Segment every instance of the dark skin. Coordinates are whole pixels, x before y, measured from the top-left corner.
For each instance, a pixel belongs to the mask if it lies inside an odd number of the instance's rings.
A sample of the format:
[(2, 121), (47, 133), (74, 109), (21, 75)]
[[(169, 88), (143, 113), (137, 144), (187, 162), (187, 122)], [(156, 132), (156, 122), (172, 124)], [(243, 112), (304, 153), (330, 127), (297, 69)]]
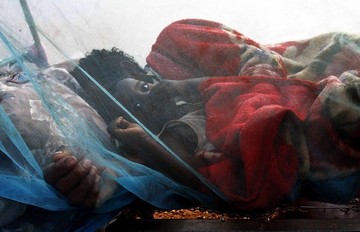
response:
[(87, 208), (91, 208), (95, 206), (98, 200), (100, 189), (100, 176), (97, 169), (89, 159), (78, 160), (67, 148), (63, 148), (59, 151), (53, 154), (53, 159), (54, 163), (51, 164), (44, 169), (44, 174), (45, 180), (56, 188), (61, 193), (66, 196), (71, 203), (75, 205), (81, 205)]
[[(107, 131), (116, 139), (127, 145), (128, 148), (126, 149), (129, 159), (143, 164), (167, 175), (171, 177), (176, 181), (197, 190), (202, 184), (197, 179), (193, 173), (183, 167), (179, 160), (174, 157), (155, 140), (148, 135), (138, 124), (131, 123), (120, 117), (119, 117), (110, 124)], [(170, 134), (168, 133), (162, 136), (162, 141), (173, 151), (189, 164), (189, 165), (193, 167), (197, 166), (196, 162), (193, 158), (193, 151), (187, 149), (187, 146), (183, 146), (175, 134)], [(152, 155), (156, 153), (156, 156)]]
[[(96, 165), (89, 159), (79, 159), (74, 156), (68, 147), (63, 147), (56, 151), (52, 157), (54, 162), (47, 166), (43, 171), (45, 180), (54, 187), (69, 200), (70, 203), (75, 206), (80, 206), (86, 208), (93, 208), (101, 204), (113, 193), (115, 186), (111, 179), (101, 179), (101, 174), (104, 173), (113, 176), (115, 175), (109, 170), (103, 167)], [(100, 188), (101, 183), (107, 186), (107, 188)]]
[[(131, 79), (125, 79), (119, 82), (117, 86), (118, 91), (112, 95), (122, 102), (130, 111), (139, 110), (133, 113), (142, 120), (153, 121), (157, 123), (151, 123), (152, 130), (155, 134), (160, 130), (165, 122), (172, 119), (178, 119), (187, 112), (181, 111), (177, 111), (177, 107), (168, 102), (172, 97), (178, 95), (185, 96), (185, 100), (192, 102), (197, 102), (201, 99), (197, 89), (198, 84), (206, 78), (199, 78), (183, 81), (163, 81), (156, 85)], [(143, 130), (139, 125), (129, 122), (120, 116), (114, 120), (108, 127), (108, 131), (111, 135), (122, 143), (126, 153), (126, 157), (131, 160), (145, 165), (165, 174), (180, 183), (188, 186), (194, 189), (198, 189), (204, 186), (193, 173), (187, 169), (183, 167), (179, 160), (174, 157), (156, 141)], [(44, 172), (45, 180), (56, 188), (61, 193), (65, 195), (72, 204), (91, 208), (95, 207), (112, 192), (101, 193), (100, 184), (100, 179), (101, 168), (97, 167), (89, 160), (77, 160), (75, 156), (68, 150), (64, 150), (61, 154), (54, 154), (53, 159), (54, 163), (45, 168)], [(162, 141), (173, 151), (191, 166), (195, 167), (199, 165), (194, 158), (193, 150), (184, 145), (178, 133), (165, 132), (161, 137)], [(167, 111), (173, 114), (162, 114), (164, 105), (165, 103), (167, 107)], [(141, 103), (139, 108), (137, 103)], [(144, 115), (152, 117), (143, 117)]]
[(159, 133), (165, 123), (169, 121), (169, 120), (178, 119), (185, 115), (187, 112), (175, 105), (174, 98), (181, 95), (183, 100), (193, 103), (202, 101), (200, 95), (197, 89), (198, 83), (206, 78), (199, 78), (181, 81), (177, 81), (167, 80), (154, 84), (145, 81), (141, 81), (131, 78), (127, 78), (118, 82), (113, 96), (135, 115), (135, 117), (145, 124), (153, 133)]

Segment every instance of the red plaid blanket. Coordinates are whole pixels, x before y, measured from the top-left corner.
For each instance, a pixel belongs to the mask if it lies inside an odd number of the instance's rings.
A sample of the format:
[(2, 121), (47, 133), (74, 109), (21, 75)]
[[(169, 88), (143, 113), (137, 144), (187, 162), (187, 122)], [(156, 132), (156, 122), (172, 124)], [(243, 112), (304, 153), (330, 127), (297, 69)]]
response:
[(317, 198), (336, 201), (347, 200), (355, 195), (359, 190), (360, 145), (357, 141), (360, 134), (359, 93), (360, 41), (357, 36), (341, 33), (332, 33), (301, 41), (293, 41), (270, 45), (261, 45), (238, 32), (219, 23), (194, 19), (177, 21), (164, 29), (153, 46), (147, 61), (152, 68), (165, 78), (179, 80), (206, 76), (215, 77), (202, 83), (199, 88), (204, 98), (207, 122), (207, 136), (217, 149), (227, 155), (226, 159), (198, 170), (223, 191), (233, 205), (243, 209), (254, 209), (272, 207), (292, 195), (297, 187), (307, 184), (316, 190), (310, 192)]

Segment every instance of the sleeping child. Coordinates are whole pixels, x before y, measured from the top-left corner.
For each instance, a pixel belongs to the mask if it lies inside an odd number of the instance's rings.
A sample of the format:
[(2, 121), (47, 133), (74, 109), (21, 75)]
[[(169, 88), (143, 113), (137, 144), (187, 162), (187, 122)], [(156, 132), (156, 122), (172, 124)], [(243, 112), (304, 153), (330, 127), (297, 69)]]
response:
[[(2, 211), (12, 212), (0, 219), (0, 226), (12, 231), (19, 227), (38, 226), (37, 231), (54, 231), (54, 225), (68, 226), (64, 221), (71, 217), (75, 223), (95, 215), (97, 223), (103, 214), (115, 212), (138, 197), (154, 205), (167, 207), (184, 206), (184, 199), (203, 203), (208, 207), (230, 207), (241, 210), (262, 210), (275, 207), (282, 202), (293, 201), (303, 196), (312, 199), (336, 203), (345, 203), (358, 195), (360, 184), (359, 137), (360, 133), (359, 92), (360, 41), (358, 36), (341, 33), (332, 33), (301, 41), (292, 41), (271, 45), (261, 45), (238, 32), (219, 23), (195, 19), (185, 19), (173, 23), (162, 31), (147, 58), (147, 65), (144, 70), (128, 55), (117, 49), (94, 51), (79, 62), (80, 66), (94, 78), (134, 115), (137, 121), (93, 84), (79, 67), (70, 74), (59, 75), (59, 70), (45, 70), (37, 75), (26, 73), (11, 73), (0, 77), (0, 125), (1, 183), (8, 188), (2, 188)], [(71, 207), (62, 195), (75, 205), (86, 206), (86, 210)], [(44, 183), (44, 179), (56, 188), (61, 195)], [(48, 222), (40, 224), (29, 224), (31, 220)], [(95, 211), (88, 210), (96, 205)], [(59, 226), (58, 231), (66, 229)]]
[[(102, 84), (118, 100), (155, 133), (183, 160), (218, 188), (225, 196), (219, 197), (232, 207), (243, 210), (267, 209), (275, 206), (282, 202), (297, 200), (301, 195), (313, 199), (338, 203), (348, 201), (357, 195), (359, 188), (359, 165), (357, 145), (359, 116), (358, 111), (358, 71), (344, 71), (339, 77), (331, 76), (313, 81), (301, 76), (300, 68), (293, 66), (278, 54), (247, 39), (237, 41), (236, 48), (240, 48), (240, 53), (223, 58), (237, 60), (237, 55), (244, 60), (237, 72), (219, 76), (219, 69), (212, 69), (216, 74), (205, 76), (185, 78), (180, 80), (179, 76), (172, 79), (171, 72), (189, 75), (190, 71), (182, 70), (189, 58), (163, 66), (150, 65), (148, 73), (129, 61), (118, 61), (119, 49), (96, 51), (80, 61), (80, 65)], [(209, 194), (214, 194), (202, 184), (198, 177), (193, 175), (153, 137), (148, 135), (140, 126), (130, 122), (125, 113), (123, 116), (114, 120), (108, 127), (109, 133), (115, 137), (126, 152), (121, 154), (129, 159), (145, 165), (164, 173), (182, 184)], [(201, 29), (203, 39), (209, 36), (208, 27), (216, 23), (198, 21), (196, 33)], [(191, 25), (195, 22), (185, 20), (171, 25), (165, 32), (176, 26)], [(160, 57), (158, 53), (148, 56), (149, 63)], [(187, 48), (178, 48), (172, 44), (172, 49), (168, 48), (168, 53)], [(73, 74), (82, 85), (81, 76), (75, 70)], [(158, 43), (153, 48), (154, 53), (159, 51), (162, 44)], [(120, 70), (125, 68), (126, 75), (119, 75)], [(103, 102), (94, 107), (107, 107)], [(53, 183), (59, 178), (54, 175)], [(191, 58), (206, 59), (199, 56)], [(93, 71), (100, 67), (104, 70)], [(279, 50), (280, 45), (273, 47)], [(110, 73), (117, 75), (105, 75)]]
[[(96, 51), (80, 61), (80, 66), (122, 103), (147, 127), (161, 138), (178, 156), (171, 155), (156, 138), (145, 133), (127, 114), (118, 110), (97, 88), (92, 86), (77, 68), (72, 74), (82, 87), (93, 94), (86, 96), (87, 100), (110, 125), (108, 130), (118, 141), (119, 147), (125, 150), (121, 155), (159, 171), (184, 185), (210, 195), (217, 195), (221, 203), (242, 210), (251, 210), (272, 208), (282, 202), (295, 200), (301, 196), (313, 199), (338, 203), (347, 201), (356, 196), (359, 190), (359, 104), (358, 41), (356, 36), (339, 33), (324, 35), (307, 40), (264, 46), (221, 24), (204, 20), (189, 19), (175, 22), (163, 30), (147, 58), (148, 68), (144, 70), (131, 60), (117, 57), (130, 57), (117, 49)], [(63, 185), (72, 186), (66, 190), (68, 196), (73, 189), (82, 184), (80, 175), (68, 178), (76, 164), (68, 166), (63, 165), (72, 153), (64, 152), (45, 172), (48, 181), (61, 190)], [(204, 186), (203, 177), (219, 190), (215, 192)], [(188, 170), (182, 160), (202, 176)], [(110, 123), (118, 115), (124, 116)]]

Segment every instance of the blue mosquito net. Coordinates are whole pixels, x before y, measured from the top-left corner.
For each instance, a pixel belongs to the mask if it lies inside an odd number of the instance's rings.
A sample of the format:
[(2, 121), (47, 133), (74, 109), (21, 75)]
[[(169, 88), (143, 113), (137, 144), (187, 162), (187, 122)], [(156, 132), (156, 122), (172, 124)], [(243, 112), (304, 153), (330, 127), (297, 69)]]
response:
[[(293, 201), (304, 194), (312, 199), (344, 204), (358, 195), (360, 178), (359, 171), (359, 78), (360, 36), (344, 33), (328, 33), (308, 39), (267, 45), (259, 44), (236, 30), (217, 22), (193, 18), (181, 19), (172, 18), (169, 26), (160, 24), (166, 22), (150, 15), (159, 22), (158, 26), (146, 21), (147, 17), (138, 12), (138, 8), (147, 11), (154, 1), (131, 1), (101, 0), (16, 0), (0, 2), (0, 120), (0, 231), (95, 231), (113, 220), (123, 209), (141, 201), (158, 208), (171, 209), (199, 205), (247, 210), (264, 210), (286, 201)], [(66, 146), (79, 160), (88, 159), (98, 168), (100, 179), (100, 192), (98, 206), (91, 210), (75, 206), (54, 186), (45, 181), (44, 169), (53, 163), (53, 153)], [(99, 75), (91, 74), (91, 68), (82, 68), (82, 61), (94, 50), (110, 51), (113, 47), (135, 56), (143, 75), (161, 83), (149, 90), (150, 81), (143, 86), (151, 97), (149, 114), (140, 114), (141, 103), (125, 94), (131, 87), (118, 90), (118, 80), (111, 84), (99, 82), (108, 77), (119, 76), (115, 71), (103, 69)], [(126, 148), (134, 148), (138, 141), (124, 145), (124, 140), (117, 141), (107, 132), (109, 123), (120, 115), (135, 123), (158, 150), (144, 153), (131, 154)], [(190, 3), (197, 17), (202, 17), (201, 12), (211, 6), (211, 18), (216, 18), (216, 12), (237, 19), (244, 33), (247, 27), (267, 35), (276, 35), (267, 24), (263, 24), (271, 33), (247, 23), (247, 19), (256, 17), (248, 2), (241, 1), (242, 19), (235, 16), (238, 8), (226, 9), (226, 14), (220, 12), (217, 5), (198, 1)], [(313, 34), (338, 30), (322, 27), (333, 19), (341, 26), (338, 5), (335, 12), (328, 10), (304, 15), (314, 30)], [(267, 1), (272, 8), (271, 15), (261, 14), (259, 22), (271, 22), (278, 15), (293, 11), (299, 14), (299, 5), (308, 7), (307, 2), (299, 0), (299, 4)], [(129, 66), (125, 77), (134, 77), (132, 62), (114, 62), (115, 67)], [(166, 131), (178, 129), (174, 134), (178, 146), (168, 143)], [(163, 123), (157, 132), (154, 127), (160, 117), (178, 115)], [(286, 27), (281, 40), (296, 39)], [(343, 4), (347, 16), (349, 9), (357, 9), (350, 0)], [(158, 90), (164, 90), (169, 98), (151, 95)], [(128, 11), (136, 11), (136, 16), (126, 17)], [(326, 21), (312, 19), (323, 14)], [(140, 42), (128, 38), (148, 37)], [(149, 24), (149, 30), (135, 26)], [(139, 50), (145, 53), (146, 57), (139, 56)], [(174, 2), (163, 5), (176, 7)], [(203, 82), (203, 77), (213, 77)], [(314, 7), (321, 3), (314, 0)], [(159, 6), (162, 13), (168, 11)], [(226, 7), (235, 5), (227, 2)], [(315, 21), (321, 25), (315, 28)], [(165, 144), (171, 145), (175, 152)]]
[[(0, 186), (0, 199), (3, 203), (16, 206), (13, 213), (17, 218), (17, 227), (25, 226), (29, 222), (38, 220), (38, 229), (46, 231), (92, 231), (109, 221), (114, 213), (139, 198), (157, 207), (166, 208), (176, 208), (184, 206), (188, 202), (195, 201), (210, 205), (212, 199), (196, 191), (175, 182), (158, 172), (122, 157), (106, 131), (106, 125), (96, 112), (80, 96), (83, 90), (67, 71), (55, 65), (62, 62), (70, 66), (77, 66), (74, 60), (61, 45), (52, 34), (48, 34), (33, 21), (42, 12), (45, 18), (41, 23), (46, 27), (55, 26), (46, 21), (47, 11), (41, 12), (40, 0), (29, 8), (25, 0), (18, 1), (12, 1), (7, 5), (0, 5), (3, 11), (13, 11), (19, 19), (18, 25), (4, 19), (0, 19), (0, 104)], [(78, 209), (70, 205), (68, 201), (51, 186), (44, 181), (42, 169), (51, 162), (51, 155), (62, 145), (70, 146), (80, 158), (86, 157), (107, 169), (102, 173), (103, 183), (101, 188), (108, 189), (110, 193), (101, 206), (90, 212)], [(115, 105), (146, 130), (153, 138), (158, 139), (123, 106), (118, 102), (88, 74), (88, 81), (94, 83)], [(61, 16), (71, 12), (62, 12), (53, 1), (53, 10), (58, 14), (50, 13), (52, 17), (60, 17), (57, 27), (61, 27)], [(216, 189), (184, 162), (180, 162), (202, 180), (205, 186)], [(178, 157), (159, 140), (172, 156)], [(0, 219), (0, 223), (6, 223), (6, 219)], [(42, 49), (46, 43), (46, 52)]]

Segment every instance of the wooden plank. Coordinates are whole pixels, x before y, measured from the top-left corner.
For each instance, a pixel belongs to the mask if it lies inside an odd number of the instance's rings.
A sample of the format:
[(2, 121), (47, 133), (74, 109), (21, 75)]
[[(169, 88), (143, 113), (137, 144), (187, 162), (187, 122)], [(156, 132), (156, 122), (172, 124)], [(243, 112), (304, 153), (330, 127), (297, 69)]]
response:
[(249, 219), (251, 220), (233, 220), (229, 221), (211, 220), (140, 220), (120, 221), (116, 221), (107, 228), (105, 232), (126, 231), (360, 231), (360, 220), (354, 219), (291, 219), (267, 221)]

